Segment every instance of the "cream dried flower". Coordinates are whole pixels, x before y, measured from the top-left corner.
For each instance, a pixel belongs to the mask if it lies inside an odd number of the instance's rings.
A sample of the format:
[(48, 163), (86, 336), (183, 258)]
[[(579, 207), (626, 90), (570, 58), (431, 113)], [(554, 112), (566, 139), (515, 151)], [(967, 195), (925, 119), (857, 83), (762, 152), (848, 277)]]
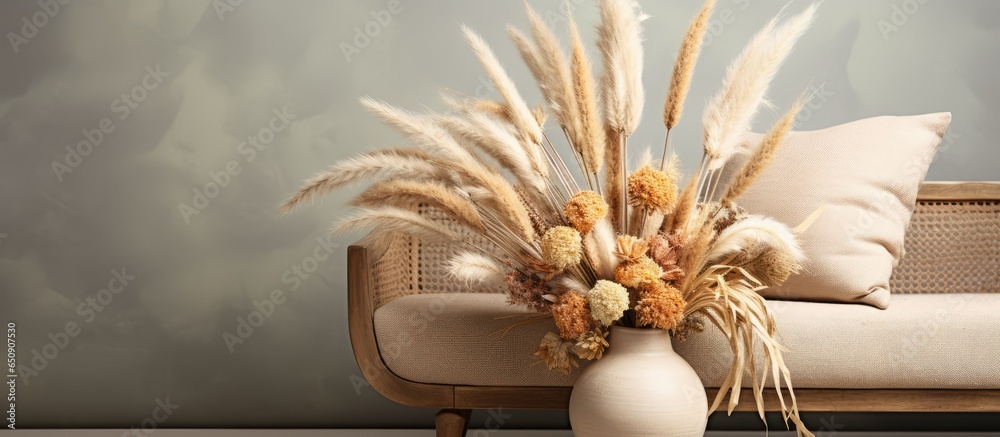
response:
[(580, 233), (585, 235), (590, 233), (598, 222), (606, 217), (609, 210), (609, 206), (600, 194), (592, 191), (582, 191), (573, 195), (570, 201), (564, 206), (564, 212), (567, 218), (570, 222)]
[(629, 205), (646, 207), (647, 211), (666, 214), (672, 212), (676, 204), (678, 195), (678, 188), (674, 180), (665, 172), (656, 170), (649, 166), (645, 166), (628, 177), (627, 186)]
[(559, 270), (563, 270), (576, 265), (580, 263), (583, 255), (582, 240), (581, 234), (574, 228), (563, 226), (558, 226), (550, 229), (545, 233), (541, 241), (542, 256), (544, 261)]
[(593, 289), (588, 293), (587, 298), (590, 305), (591, 314), (592, 318), (602, 326), (608, 326), (621, 318), (623, 314), (629, 307), (630, 300), (627, 289), (621, 285), (611, 281), (603, 280), (599, 280)]
[(578, 357), (589, 360), (601, 359), (605, 350), (609, 345), (607, 338), (609, 331), (597, 327), (595, 330), (584, 333), (577, 341), (574, 350)]
[(617, 238), (617, 246), (615, 254), (618, 258), (625, 262), (639, 262), (646, 254), (650, 247), (646, 241), (630, 235), (622, 235)]
[(649, 258), (644, 256), (639, 261), (622, 263), (615, 271), (615, 281), (626, 287), (637, 288), (645, 284), (653, 282), (659, 282), (664, 273), (662, 269), (656, 262)]
[(548, 370), (557, 370), (565, 374), (569, 374), (573, 367), (579, 367), (579, 363), (570, 355), (576, 344), (572, 341), (563, 340), (559, 335), (549, 331), (543, 338), (538, 349), (534, 355), (541, 359), (531, 365), (534, 365), (545, 362)]

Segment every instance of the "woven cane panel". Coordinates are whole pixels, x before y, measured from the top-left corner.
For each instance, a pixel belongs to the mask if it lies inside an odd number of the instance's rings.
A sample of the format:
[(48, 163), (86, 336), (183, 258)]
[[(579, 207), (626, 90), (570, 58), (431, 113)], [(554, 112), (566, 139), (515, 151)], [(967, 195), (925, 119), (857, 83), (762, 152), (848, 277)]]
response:
[[(461, 249), (461, 245), (431, 244), (425, 244), (421, 243), (416, 254), (416, 263), (418, 274), (417, 287), (417, 293), (461, 293), (465, 292), (486, 293), (505, 293), (505, 288), (500, 284), (488, 287), (469, 287), (450, 277), (447, 266), (452, 257)], [(426, 217), (447, 227), (454, 232), (466, 236), (471, 243), (486, 250), (495, 250), (495, 246), (483, 237), (467, 230), (467, 229), (435, 208), (421, 206), (418, 211)]]
[[(905, 241), (906, 253), (894, 271), (890, 282), (891, 292), (898, 294), (971, 293), (1000, 293), (1000, 202), (949, 202), (921, 201), (917, 203)], [(373, 264), (376, 306), (381, 306), (399, 297), (410, 294), (456, 292), (505, 293), (502, 285), (482, 289), (468, 288), (448, 277), (446, 264), (458, 248), (453, 245), (425, 244), (398, 233), (393, 238), (385, 255)], [(466, 235), (471, 234), (433, 208), (420, 207), (420, 212), (430, 218)], [(480, 237), (472, 237), (473, 241), (485, 248), (495, 247)]]
[(374, 262), (372, 266), (373, 278), (372, 277), (376, 306), (378, 307), (395, 299), (413, 293), (411, 282), (414, 277), (414, 270), (410, 255), (413, 245), (413, 238), (401, 233), (395, 233), (388, 238), (390, 242), (388, 248), (381, 258)]
[(891, 293), (904, 294), (943, 293), (1000, 293), (1000, 202), (993, 201), (985, 202), (952, 202), (922, 201), (917, 204), (905, 241), (905, 254), (893, 274), (890, 283)]
[[(452, 257), (461, 249), (461, 245), (435, 244), (427, 244), (401, 234), (393, 235), (389, 248), (383, 257), (374, 263), (373, 267), (376, 307), (379, 307), (399, 297), (414, 294), (439, 293), (506, 293), (504, 284), (487, 287), (469, 287), (450, 277), (447, 266)], [(496, 246), (460, 225), (435, 208), (420, 206), (416, 210), (426, 217), (447, 227), (460, 235), (467, 236), (469, 241), (485, 250), (495, 250)]]

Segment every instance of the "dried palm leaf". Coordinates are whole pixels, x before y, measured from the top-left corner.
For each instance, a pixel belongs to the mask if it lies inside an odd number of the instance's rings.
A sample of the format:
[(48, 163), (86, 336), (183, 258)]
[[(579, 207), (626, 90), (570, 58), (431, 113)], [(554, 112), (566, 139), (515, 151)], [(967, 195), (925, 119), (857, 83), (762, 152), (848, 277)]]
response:
[[(730, 395), (727, 411), (731, 414), (739, 403), (743, 374), (749, 370), (752, 380), (752, 390), (760, 417), (764, 417), (763, 391), (768, 377), (768, 369), (778, 396), (781, 410), (786, 421), (790, 420), (796, 425), (798, 436), (813, 437), (799, 417), (797, 402), (789, 372), (782, 355), (782, 347), (775, 338), (776, 326), (763, 298), (757, 293), (763, 286), (741, 269), (725, 265), (717, 265), (709, 268), (682, 290), (688, 304), (685, 310), (685, 317), (700, 314), (709, 319), (727, 339), (734, 356), (731, 369), (709, 411), (714, 411), (720, 407), (726, 395)], [(764, 368), (758, 384), (755, 353), (759, 348), (763, 353)], [(789, 394), (790, 404), (786, 404), (782, 390), (783, 382)], [(727, 279), (735, 275), (742, 275), (742, 279)]]

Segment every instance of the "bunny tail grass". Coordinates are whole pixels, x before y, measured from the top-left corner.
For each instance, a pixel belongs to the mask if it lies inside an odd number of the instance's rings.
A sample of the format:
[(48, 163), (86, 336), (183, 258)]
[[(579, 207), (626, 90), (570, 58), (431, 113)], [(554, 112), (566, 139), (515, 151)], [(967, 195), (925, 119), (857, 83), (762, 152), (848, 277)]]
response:
[(462, 281), (467, 285), (471, 285), (494, 284), (503, 283), (506, 272), (506, 267), (496, 260), (486, 255), (466, 251), (456, 254), (447, 264), (447, 270), (452, 277)]

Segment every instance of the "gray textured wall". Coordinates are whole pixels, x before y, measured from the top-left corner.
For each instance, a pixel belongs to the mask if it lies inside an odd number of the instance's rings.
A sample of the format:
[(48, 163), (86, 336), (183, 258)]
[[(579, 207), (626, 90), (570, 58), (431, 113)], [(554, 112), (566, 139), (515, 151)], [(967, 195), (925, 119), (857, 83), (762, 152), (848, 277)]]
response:
[[(459, 23), (469, 23), (491, 41), (531, 101), (539, 96), (505, 37), (504, 23), (526, 26), (523, 14), (515, 2), (402, 1), (396, 13), (384, 12), (390, 1), (116, 0), (59, 3), (27, 0), (0, 2), (0, 29), (7, 37), (0, 54), (0, 318), (17, 321), (20, 363), (34, 369), (19, 381), (19, 426), (137, 426), (160, 401), (179, 405), (163, 426), (422, 426), (430, 424), (430, 412), (395, 405), (359, 382), (346, 330), (345, 249), (355, 237), (324, 239), (326, 228), (350, 193), (338, 192), (324, 204), (279, 221), (274, 208), (302, 180), (332, 161), (400, 139), (366, 114), (354, 100), (365, 93), (413, 109), (441, 107), (436, 98), (441, 86), (485, 96), (494, 94), (459, 35)], [(999, 180), (1000, 90), (993, 82), (1000, 63), (1000, 1), (837, 0), (824, 2), (818, 22), (785, 67), (771, 96), (782, 107), (811, 83), (824, 89), (800, 121), (800, 128), (820, 128), (867, 116), (953, 111), (955, 123), (928, 177), (935, 180)], [(687, 162), (697, 161), (700, 108), (717, 86), (727, 62), (784, 1), (720, 0), (710, 42), (699, 65), (687, 115), (673, 139)], [(676, 47), (698, 3), (692, 0), (647, 2), (647, 121), (630, 144), (661, 144), (660, 108)], [(277, 288), (285, 293), (271, 316), (240, 344), (224, 338)], [(516, 413), (510, 425), (565, 425), (563, 413)], [(596, 9), (589, 1), (573, 2), (580, 22), (596, 22)], [(533, 1), (562, 29), (558, 13), (561, 1)], [(87, 139), (98, 144), (79, 157), (66, 151)], [(359, 29), (377, 36), (358, 38)], [(101, 292), (111, 283), (118, 293)]]

